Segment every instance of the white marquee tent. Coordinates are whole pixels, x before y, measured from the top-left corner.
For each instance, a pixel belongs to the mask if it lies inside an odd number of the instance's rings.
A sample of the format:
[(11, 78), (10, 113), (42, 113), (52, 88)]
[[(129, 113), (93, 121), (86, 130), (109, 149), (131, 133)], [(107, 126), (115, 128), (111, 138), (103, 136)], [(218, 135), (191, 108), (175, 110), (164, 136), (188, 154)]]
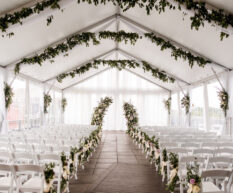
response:
[[(63, 119), (58, 107), (59, 101), (63, 95), (71, 98), (66, 112), (64, 121), (75, 122), (75, 118), (66, 118), (73, 114), (79, 103), (74, 101), (79, 95), (80, 101), (87, 100), (88, 92), (93, 91), (92, 100), (97, 102), (98, 98), (92, 89), (98, 90), (99, 96), (105, 95), (107, 86), (102, 88), (101, 84), (107, 81), (109, 85), (114, 84), (112, 76), (117, 76), (115, 81), (131, 81), (126, 79), (118, 80), (120, 76), (115, 70), (110, 70), (108, 66), (97, 69), (93, 69), (82, 75), (74, 78), (67, 78), (60, 84), (55, 78), (60, 74), (81, 66), (95, 59), (124, 59), (145, 60), (154, 67), (164, 71), (176, 80), (174, 84), (166, 83), (154, 78), (151, 74), (139, 69), (126, 69), (123, 76), (137, 76), (150, 85), (135, 87), (133, 94), (142, 92), (146, 95), (156, 98), (157, 102), (154, 107), (157, 111), (148, 109), (142, 101), (148, 99), (134, 99), (138, 104), (139, 112), (145, 115), (154, 114), (165, 114), (159, 120), (147, 124), (156, 124), (191, 125), (210, 130), (226, 123), (217, 112), (218, 117), (214, 117), (213, 113), (209, 112), (209, 107), (219, 109), (219, 101), (214, 100), (217, 96), (215, 89), (220, 88), (212, 69), (216, 71), (229, 95), (230, 101), (230, 107), (227, 117), (227, 129), (223, 131), (231, 134), (232, 101), (233, 92), (231, 87), (233, 83), (231, 70), (233, 66), (232, 62), (233, 58), (232, 36), (220, 41), (219, 35), (221, 31), (227, 31), (227, 33), (232, 34), (232, 28), (223, 29), (219, 27), (213, 27), (211, 23), (205, 22), (205, 26), (198, 30), (191, 30), (189, 17), (193, 12), (182, 7), (183, 11), (175, 10), (167, 11), (160, 14), (153, 10), (149, 16), (144, 9), (137, 7), (130, 9), (125, 12), (110, 3), (95, 6), (87, 3), (77, 3), (71, 0), (63, 0), (60, 4), (62, 10), (53, 9), (46, 9), (39, 14), (34, 14), (22, 20), (23, 25), (17, 24), (8, 27), (7, 33), (13, 32), (14, 36), (8, 38), (5, 32), (0, 32), (5, 37), (0, 37), (0, 63), (1, 69), (0, 87), (1, 98), (4, 99), (3, 86), (4, 81), (9, 83), (13, 80), (12, 86), (15, 90), (15, 96), (14, 107), (18, 103), (24, 103), (15, 108), (16, 118), (7, 115), (4, 105), (4, 100), (0, 100), (0, 108), (5, 121), (2, 130), (6, 130), (7, 120), (16, 127), (23, 122), (30, 121), (34, 115), (38, 118), (43, 116), (42, 110), (36, 109), (36, 102), (41, 106), (37, 108), (42, 108), (43, 93), (51, 89), (55, 99), (48, 119), (59, 121)], [(20, 73), (14, 81), (14, 65), (25, 57), (30, 57), (36, 53), (40, 53), (49, 46), (54, 46), (72, 35), (87, 31), (98, 33), (103, 30), (134, 32), (141, 34), (151, 32), (171, 42), (176, 46), (192, 53), (197, 56), (201, 56), (212, 61), (203, 68), (195, 65), (191, 68), (187, 61), (179, 58), (174, 61), (169, 50), (161, 51), (160, 47), (145, 38), (138, 40), (135, 45), (126, 44), (122, 42), (117, 43), (111, 40), (101, 40), (101, 44), (87, 47), (83, 45), (77, 46), (68, 52), (68, 58), (62, 54), (54, 58), (54, 63), (48, 60), (39, 65), (22, 65)], [(30, 7), (39, 1), (28, 0), (12, 1), (2, 0), (0, 7), (0, 16), (17, 11), (23, 7)], [(180, 106), (180, 100), (182, 96), (181, 88), (186, 92), (191, 93), (191, 101), (193, 112), (189, 121)], [(214, 0), (206, 0), (205, 2), (213, 7), (221, 8), (228, 12), (233, 13), (233, 3), (229, 0), (220, 1)], [(167, 115), (162, 103), (163, 99), (168, 97), (168, 95), (172, 95), (172, 110), (170, 121), (167, 121)], [(119, 94), (116, 105), (111, 111), (115, 116), (121, 112), (115, 109), (123, 102)], [(109, 124), (114, 117), (109, 117), (108, 126), (116, 129), (122, 126), (120, 117), (115, 125)], [(54, 19), (50, 25), (46, 26), (46, 19), (52, 14)], [(86, 115), (90, 114), (95, 102), (86, 107)], [(117, 89), (116, 84), (109, 95), (116, 97)], [(119, 93), (127, 93), (127, 89), (119, 88)], [(195, 114), (195, 107), (201, 107), (200, 113)], [(212, 125), (212, 119), (218, 119), (221, 121)], [(102, 81), (94, 77), (105, 76)], [(93, 85), (97, 80), (98, 84), (92, 87), (87, 86)], [(141, 119), (144, 125), (148, 121)], [(150, 91), (151, 84), (155, 85)], [(89, 118), (82, 123), (89, 122)], [(21, 116), (18, 111), (23, 111)], [(13, 113), (11, 109), (8, 114)], [(38, 100), (35, 96), (40, 96)], [(77, 114), (82, 114), (82, 110)]]

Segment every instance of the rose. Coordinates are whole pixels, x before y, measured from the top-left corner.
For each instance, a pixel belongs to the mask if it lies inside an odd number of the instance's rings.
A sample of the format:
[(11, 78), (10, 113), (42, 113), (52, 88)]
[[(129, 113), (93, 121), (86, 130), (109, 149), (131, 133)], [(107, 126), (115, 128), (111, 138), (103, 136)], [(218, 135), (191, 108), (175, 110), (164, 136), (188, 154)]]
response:
[(190, 184), (195, 184), (195, 179), (190, 179)]

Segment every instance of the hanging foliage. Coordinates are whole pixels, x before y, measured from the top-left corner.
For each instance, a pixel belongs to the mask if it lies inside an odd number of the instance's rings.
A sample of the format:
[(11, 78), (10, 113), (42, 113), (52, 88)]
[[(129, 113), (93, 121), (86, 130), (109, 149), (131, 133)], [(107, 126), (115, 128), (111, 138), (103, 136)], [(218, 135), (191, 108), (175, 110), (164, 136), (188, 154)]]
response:
[(132, 130), (133, 129), (138, 126), (138, 116), (137, 112), (135, 108), (132, 104), (128, 103), (125, 102), (123, 106), (125, 118), (126, 118), (127, 122), (128, 131)]
[(129, 33), (122, 30), (117, 32), (107, 31), (103, 31), (99, 32), (99, 37), (100, 41), (102, 39), (110, 39), (115, 41), (116, 42), (125, 42), (125, 44), (127, 44), (129, 40), (131, 44), (134, 45), (140, 37), (141, 40), (142, 36), (140, 36), (136, 33)]
[(91, 125), (96, 125), (100, 127), (101, 129), (102, 127), (104, 116), (108, 108), (113, 101), (112, 98), (108, 97), (104, 97), (106, 98), (101, 98), (101, 99), (98, 106), (94, 109), (94, 112), (92, 118)]
[(170, 172), (170, 176), (169, 180), (167, 184), (167, 188), (166, 189), (171, 192), (174, 192), (176, 186), (178, 181), (179, 181), (178, 172), (178, 165), (179, 161), (178, 156), (176, 153), (169, 153)]
[(169, 115), (170, 115), (171, 109), (171, 97), (167, 98), (169, 99), (163, 101), (166, 109), (167, 109)]
[(65, 98), (63, 98), (61, 102), (62, 110), (64, 113), (65, 111), (65, 109), (67, 105), (67, 99)]
[(48, 106), (49, 108), (51, 101), (52, 103), (52, 99), (50, 95), (48, 94), (44, 94), (44, 112), (45, 114), (48, 113)]
[(162, 51), (167, 49), (171, 50), (171, 56), (175, 58), (176, 61), (179, 58), (181, 58), (186, 61), (187, 60), (189, 64), (190, 67), (192, 68), (195, 62), (198, 66), (203, 67), (208, 63), (211, 63), (211, 61), (207, 60), (202, 57), (193, 55), (191, 52), (184, 51), (184, 50), (175, 46), (169, 41), (162, 39), (164, 38), (159, 37), (152, 33), (145, 33), (145, 37), (146, 37), (149, 39), (158, 46), (160, 46)]
[(54, 47), (49, 47), (44, 50), (43, 53), (34, 55), (34, 56), (26, 58), (24, 58), (19, 62), (16, 64), (15, 69), (15, 74), (18, 74), (20, 71), (20, 66), (23, 64), (38, 64), (41, 66), (44, 61), (53, 59), (54, 58), (60, 54), (62, 53), (66, 53), (69, 50), (73, 49), (75, 46), (85, 44), (87, 47), (92, 41), (93, 45), (96, 45), (100, 43), (99, 40), (96, 39), (95, 33), (87, 32), (82, 32), (84, 33), (74, 35), (71, 37), (66, 39), (66, 41), (57, 45), (53, 48)]
[[(204, 26), (204, 22), (212, 23), (223, 28), (228, 28), (229, 26), (233, 27), (233, 15), (229, 13), (224, 13), (224, 10), (218, 9), (208, 10), (205, 3), (203, 2), (192, 0), (171, 0), (178, 4), (177, 7), (173, 5), (173, 3), (166, 0), (143, 0), (145, 1), (137, 0), (100, 0), (102, 1), (96, 0), (78, 0), (77, 3), (79, 4), (85, 2), (89, 4), (99, 5), (100, 4), (105, 4), (109, 2), (113, 2), (113, 5), (118, 6), (125, 11), (138, 6), (145, 9), (148, 15), (149, 15), (152, 10), (155, 10), (160, 13), (165, 12), (167, 8), (171, 10), (177, 9), (182, 11), (181, 6), (183, 6), (188, 10), (193, 10), (195, 15), (190, 16), (191, 24), (191, 29), (199, 30), (200, 26)], [(17, 11), (11, 14), (6, 14), (0, 18), (0, 29), (5, 33), (7, 29), (11, 25), (18, 24), (22, 24), (22, 20), (34, 14), (39, 14), (47, 8), (54, 9), (60, 9), (59, 2), (62, 0), (46, 0), (37, 3), (34, 7), (23, 8), (19, 11)], [(47, 20), (47, 26), (52, 22), (53, 16), (50, 16)], [(221, 41), (223, 37), (227, 37), (230, 35), (224, 32), (221, 32)]]
[[(136, 43), (138, 39), (143, 38), (136, 33), (129, 33), (122, 30), (118, 32), (104, 31), (99, 32), (99, 37), (94, 33), (88, 32), (84, 32), (80, 34), (73, 35), (72, 37), (68, 38), (62, 43), (58, 44), (54, 47), (48, 47), (40, 54), (36, 54), (33, 56), (26, 58), (24, 58), (19, 62), (15, 65), (15, 74), (19, 74), (21, 65), (26, 64), (31, 64), (29, 65), (37, 64), (42, 65), (42, 63), (49, 59), (51, 63), (54, 62), (53, 58), (63, 53), (65, 58), (68, 54), (68, 51), (73, 49), (75, 46), (84, 44), (88, 47), (92, 41), (92, 45), (99, 45), (102, 39), (109, 39), (118, 42), (130, 43), (132, 46)], [(158, 37), (152, 33), (145, 33), (144, 36), (149, 39), (158, 46), (160, 46), (162, 51), (169, 48), (172, 52), (171, 56), (176, 59), (181, 58), (188, 61), (190, 67), (193, 67), (194, 63), (196, 62), (198, 66), (203, 67), (211, 61), (205, 59), (202, 57), (193, 55), (191, 52), (187, 52), (180, 48), (176, 48), (176, 46), (160, 37)], [(146, 63), (144, 66), (146, 67)]]
[(13, 90), (10, 85), (5, 82), (4, 83), (4, 89), (5, 101), (5, 105), (6, 109), (10, 109), (9, 108), (13, 101), (13, 97), (14, 95)]
[(164, 71), (160, 71), (158, 68), (154, 68), (145, 61), (141, 61), (142, 63), (142, 67), (137, 61), (133, 60), (95, 60), (93, 61), (88, 63), (78, 68), (71, 71), (72, 72), (64, 73), (60, 74), (57, 78), (57, 81), (61, 83), (63, 79), (69, 76), (73, 78), (77, 75), (79, 75), (83, 74), (91, 69), (98, 69), (100, 65), (106, 66), (106, 65), (112, 68), (116, 68), (119, 70), (121, 70), (127, 68), (133, 68), (133, 69), (141, 67), (144, 71), (151, 72), (152, 76), (159, 79), (164, 82), (168, 82), (172, 83), (176, 82), (174, 78), (167, 75)]
[(181, 100), (181, 101), (182, 108), (186, 108), (185, 109), (186, 114), (188, 114), (190, 109), (190, 97), (188, 94), (184, 96)]
[(225, 118), (227, 115), (227, 111), (229, 108), (229, 98), (228, 94), (225, 90), (225, 89), (218, 91), (218, 95), (220, 102), (220, 108), (223, 110)]

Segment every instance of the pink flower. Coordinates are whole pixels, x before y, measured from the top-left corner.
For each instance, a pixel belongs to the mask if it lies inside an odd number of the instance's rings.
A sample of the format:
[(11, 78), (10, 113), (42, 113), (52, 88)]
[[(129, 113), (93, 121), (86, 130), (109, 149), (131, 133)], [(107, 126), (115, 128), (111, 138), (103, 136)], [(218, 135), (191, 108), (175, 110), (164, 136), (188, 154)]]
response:
[(190, 184), (195, 184), (195, 179), (190, 179)]

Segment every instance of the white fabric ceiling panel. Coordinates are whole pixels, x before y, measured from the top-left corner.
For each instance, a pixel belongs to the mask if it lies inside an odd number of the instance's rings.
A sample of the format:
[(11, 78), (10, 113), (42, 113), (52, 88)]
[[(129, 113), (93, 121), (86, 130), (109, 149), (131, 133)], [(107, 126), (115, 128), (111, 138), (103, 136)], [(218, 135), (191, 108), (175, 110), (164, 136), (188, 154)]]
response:
[[(35, 15), (24, 20), (23, 21), (23, 25), (15, 25), (9, 28), (7, 32), (13, 32), (16, 34), (10, 38), (5, 37), (1, 38), (2, 32), (0, 32), (0, 65), (4, 66), (16, 61), (30, 54), (32, 54), (38, 50), (46, 47), (49, 45), (74, 33), (114, 14), (116, 7), (110, 5), (106, 6), (103, 5), (96, 7), (94, 5), (84, 4), (84, 3), (79, 5), (74, 1), (64, 1), (64, 11), (56, 10), (51, 11), (51, 9), (46, 10), (39, 15)], [(47, 25), (46, 18), (52, 14), (54, 18), (53, 22), (48, 26)]]
[[(182, 11), (176, 10), (168, 10), (164, 13), (159, 14), (158, 12), (152, 11), (150, 17), (146, 14), (145, 10), (135, 7), (135, 8), (121, 14), (139, 23), (144, 25), (149, 28), (164, 35), (188, 48), (193, 50), (207, 57), (216, 62), (228, 67), (233, 68), (233, 65), (231, 61), (233, 61), (233, 56), (232, 52), (233, 48), (233, 38), (232, 34), (229, 38), (220, 41), (220, 31), (206, 23), (204, 27), (200, 27), (199, 31), (191, 30), (191, 23), (188, 15), (184, 17)], [(230, 5), (233, 5), (232, 1)]]
[(25, 4), (33, 0), (1, 0), (0, 3), (0, 14), (5, 12), (8, 11), (9, 11)]

